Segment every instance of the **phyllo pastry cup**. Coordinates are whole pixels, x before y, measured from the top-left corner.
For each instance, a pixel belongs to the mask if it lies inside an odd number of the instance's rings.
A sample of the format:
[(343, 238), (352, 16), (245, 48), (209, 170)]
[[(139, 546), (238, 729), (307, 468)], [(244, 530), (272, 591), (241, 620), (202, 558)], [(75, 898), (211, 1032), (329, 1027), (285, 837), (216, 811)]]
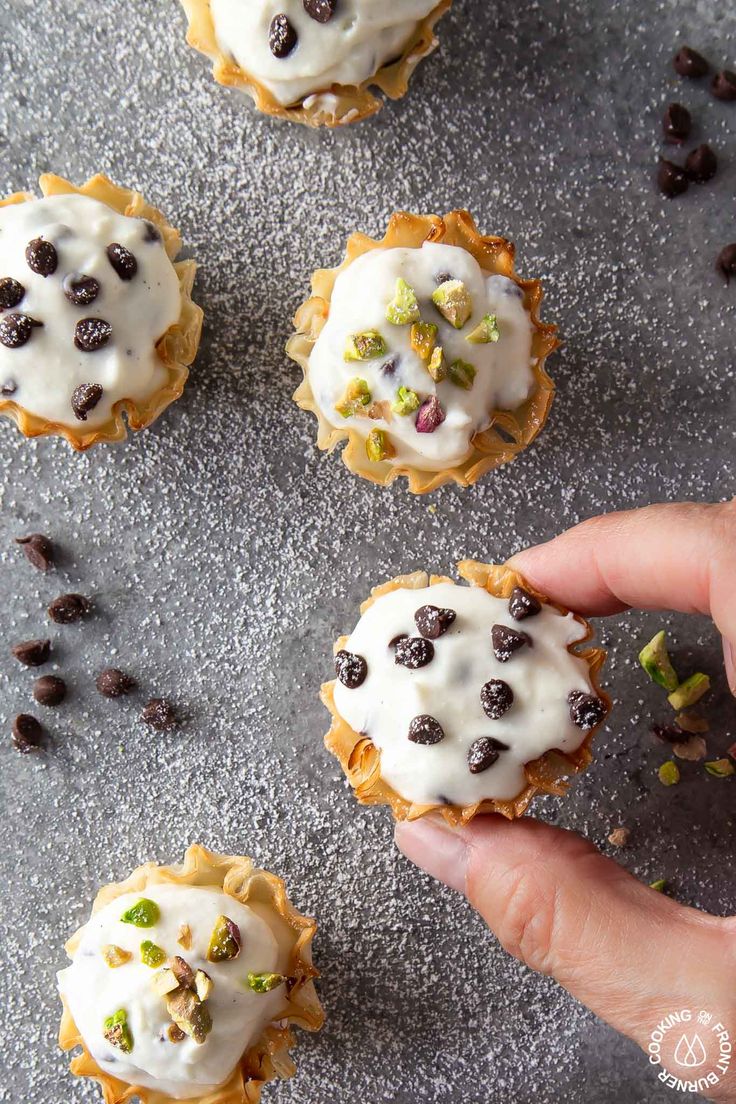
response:
[[(187, 42), (213, 62), (213, 78), (222, 85), (238, 89), (250, 96), (259, 112), (278, 118), (314, 127), (336, 127), (360, 121), (379, 111), (384, 101), (370, 90), (376, 88), (393, 100), (404, 96), (412, 74), (418, 63), (438, 46), (434, 25), (449, 8), (453, 0), (441, 0), (432, 7), (431, 1), (410, 0), (411, 10), (418, 9), (421, 17), (407, 22), (400, 18), (400, 8), (407, 0), (385, 5), (390, 37), (374, 42), (361, 40), (343, 52), (340, 34), (348, 37), (360, 32), (361, 6), (375, 5), (377, 0), (350, 0), (354, 11), (345, 31), (336, 0), (283, 0), (277, 6), (266, 0), (181, 0), (188, 19)], [(374, 58), (378, 68), (373, 72), (365, 72), (366, 58)], [(294, 20), (301, 23), (301, 36)]]
[(418, 571), (377, 586), (361, 607), (361, 618), (351, 636), (339, 638), (335, 646), (336, 680), (323, 684), (320, 697), (333, 718), (324, 744), (338, 759), (359, 803), (390, 806), (396, 820), (412, 820), (437, 811), (452, 825), (464, 824), (480, 813), (499, 813), (511, 820), (524, 814), (537, 794), (564, 795), (567, 776), (583, 771), (591, 761), (591, 740), (611, 709), (611, 699), (599, 688), (598, 677), (607, 654), (599, 648), (585, 646), (592, 636), (590, 623), (546, 599), (510, 568), (467, 560), (458, 564), (458, 573), (470, 586), (456, 585), (451, 579)]
[(0, 201), (0, 413), (14, 422), (25, 437), (62, 435), (75, 450), (85, 450), (98, 443), (123, 441), (127, 426), (136, 431), (150, 425), (182, 392), (201, 337), (202, 311), (190, 298), (197, 265), (192, 260), (174, 261), (181, 248), (181, 236), (139, 192), (116, 185), (99, 173), (79, 188), (52, 173), (40, 176), (41, 199), (23, 191)]
[[(137, 1100), (145, 1104), (166, 1104), (183, 1098), (201, 1104), (256, 1104), (267, 1081), (293, 1076), (296, 1068), (289, 1052), (295, 1042), (292, 1025), (316, 1032), (324, 1023), (324, 1014), (313, 984), (318, 973), (312, 963), (311, 946), (317, 924), (291, 906), (282, 880), (243, 857), (216, 854), (194, 844), (187, 849), (182, 865), (160, 866), (150, 862), (134, 870), (126, 880), (103, 887), (95, 899), (90, 920), (65, 945), (73, 964), (58, 976), (64, 1008), (59, 1039), (63, 1050), (82, 1049), (69, 1064), (72, 1074), (98, 1081), (106, 1104)], [(123, 1077), (126, 1067), (140, 1070), (148, 1060), (149, 1068), (136, 1084)], [(222, 1062), (226, 1065), (235, 1057), (235, 1064), (216, 1085), (210, 1084)], [(72, 1009), (77, 1005), (91, 1029), (86, 1033), (75, 1022)], [(244, 1043), (238, 1029), (241, 1019), (256, 1036)], [(117, 986), (120, 993), (110, 997), (109, 985)], [(91, 1050), (104, 1054), (98, 1062)]]
[(427, 493), (449, 482), (468, 487), (490, 470), (516, 457), (543, 429), (553, 398), (554, 386), (544, 367), (547, 358), (557, 345), (556, 326), (540, 322), (539, 311), (544, 292), (538, 279), (522, 279), (514, 272), (514, 245), (502, 237), (481, 235), (468, 211), (457, 209), (444, 217), (394, 213), (384, 237), (378, 241), (358, 232), (349, 237), (344, 261), (337, 268), (318, 270), (312, 275), (312, 295), (295, 313), (295, 333), (287, 344), (287, 354), (301, 366), (304, 379), (294, 394), (295, 402), (317, 418), (317, 446), (329, 452), (346, 441), (341, 457), (350, 471), (384, 487), (402, 475), (413, 493)]

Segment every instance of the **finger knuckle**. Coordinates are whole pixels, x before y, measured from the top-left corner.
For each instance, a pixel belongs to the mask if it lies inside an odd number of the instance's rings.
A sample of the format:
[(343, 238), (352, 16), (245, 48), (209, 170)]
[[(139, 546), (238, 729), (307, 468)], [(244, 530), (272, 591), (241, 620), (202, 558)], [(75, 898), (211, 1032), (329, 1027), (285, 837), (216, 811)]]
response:
[(554, 937), (558, 907), (557, 887), (541, 873), (537, 864), (532, 866), (516, 867), (509, 875), (504, 891), (496, 934), (504, 949), (532, 969), (543, 974), (554, 973)]

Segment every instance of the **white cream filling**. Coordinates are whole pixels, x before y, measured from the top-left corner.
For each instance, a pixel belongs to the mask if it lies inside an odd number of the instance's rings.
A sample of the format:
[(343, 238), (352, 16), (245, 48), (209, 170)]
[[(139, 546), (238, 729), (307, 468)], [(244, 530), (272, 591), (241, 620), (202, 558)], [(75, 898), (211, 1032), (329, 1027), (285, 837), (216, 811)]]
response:
[[(338, 712), (356, 732), (366, 734), (381, 752), (381, 776), (405, 799), (419, 803), (447, 802), (463, 806), (488, 798), (511, 800), (525, 787), (524, 765), (554, 748), (570, 752), (581, 745), (586, 734), (572, 723), (567, 696), (573, 689), (593, 694), (586, 662), (567, 651), (567, 646), (581, 639), (583, 630), (572, 614), (564, 616), (547, 604), (538, 615), (516, 622), (508, 612), (508, 601), (491, 596), (482, 588), (443, 583), (420, 589), (399, 589), (379, 597), (360, 619), (344, 648), (365, 658), (368, 675), (358, 689), (350, 689), (337, 680), (334, 698)], [(425, 604), (456, 610), (456, 621), (434, 642), (435, 657), (426, 666), (412, 670), (397, 664), (390, 642), (400, 634), (419, 636), (413, 614)], [(503, 679), (514, 692), (513, 706), (498, 720), (489, 719), (481, 706), (480, 689), (491, 679)], [(491, 628), (496, 623), (527, 633), (534, 643), (515, 652), (507, 662), (496, 660), (491, 644)], [(469, 747), (480, 737), (493, 737), (509, 746), (492, 766), (478, 775), (470, 772), (467, 759)], [(443, 741), (430, 746), (413, 743), (408, 737), (410, 722), (419, 715), (432, 715), (445, 732)]]
[[(531, 354), (533, 327), (517, 284), (503, 276), (485, 274), (473, 256), (461, 247), (425, 242), (421, 248), (374, 249), (357, 258), (335, 281), (327, 320), (309, 358), (309, 379), (314, 398), (326, 420), (337, 428), (349, 428), (365, 438), (375, 427), (385, 431), (397, 453), (391, 462), (433, 471), (462, 462), (470, 454), (472, 437), (489, 426), (493, 409), (515, 410), (529, 395), (534, 385)], [(411, 349), (411, 325), (395, 326), (386, 320), (386, 307), (394, 297), (397, 278), (402, 277), (416, 293), (423, 321), (438, 325), (437, 344), (442, 346), (447, 363), (460, 359), (472, 365), (477, 372), (470, 390), (464, 390), (447, 379), (435, 384), (419, 356)], [(367, 380), (373, 400), (393, 402), (401, 385), (415, 391), (422, 401), (436, 395), (446, 415), (445, 421), (432, 433), (417, 433), (415, 413), (402, 416), (392, 412), (390, 421), (356, 416), (345, 418), (334, 409), (355, 377)], [(447, 322), (430, 300), (443, 273), (462, 281), (470, 292), (473, 309), (470, 319), (459, 331)], [(372, 361), (345, 361), (344, 352), (349, 335), (369, 330), (378, 330), (388, 347), (387, 355)], [(499, 341), (475, 345), (466, 339), (488, 313), (497, 317)], [(382, 369), (385, 363), (398, 355), (397, 368), (389, 375)]]
[[(59, 989), (91, 1055), (103, 1070), (128, 1084), (152, 1088), (176, 1099), (192, 1099), (213, 1090), (227, 1079), (241, 1057), (285, 1003), (283, 985), (266, 994), (254, 993), (247, 984), (247, 973), (279, 972), (278, 942), (264, 918), (229, 895), (213, 889), (172, 885), (151, 887), (144, 892), (120, 896), (90, 918), (72, 964), (58, 975)], [(150, 984), (156, 971), (140, 962), (140, 943), (150, 939), (169, 956), (180, 955), (194, 970), (203, 969), (215, 983), (207, 1003), (213, 1026), (203, 1045), (188, 1037), (175, 1044), (168, 1039), (167, 1030), (171, 1022), (164, 1000)], [(218, 963), (207, 962), (206, 952), (215, 922), (222, 913), (239, 926), (243, 946), (237, 959)], [(133, 1038), (133, 1050), (127, 1054), (107, 1043), (103, 1033), (104, 1020), (124, 1008)], [(160, 908), (160, 921), (152, 928), (141, 928), (119, 921), (124, 911), (143, 897), (153, 900)], [(115, 945), (133, 954), (133, 960), (119, 967), (110, 969), (100, 953), (105, 945)], [(185, 951), (177, 941), (181, 924), (191, 926), (192, 948)]]
[[(154, 346), (181, 314), (179, 281), (161, 240), (146, 241), (148, 224), (140, 219), (119, 215), (105, 204), (87, 196), (59, 195), (0, 208), (0, 278), (13, 277), (26, 291), (18, 305), (0, 312), (0, 320), (12, 313), (23, 313), (44, 324), (33, 329), (29, 341), (15, 349), (0, 344), (0, 388), (5, 388), (1, 398), (9, 398), (33, 415), (86, 431), (108, 421), (113, 404), (122, 399), (144, 402), (166, 383), (167, 374)], [(85, 318), (102, 318), (112, 326), (112, 336), (105, 346), (92, 352), (79, 350), (74, 343), (76, 323)], [(55, 273), (44, 277), (31, 270), (24, 255), (29, 242), (37, 237), (54, 244), (59, 261)], [(97, 279), (101, 291), (90, 305), (75, 306), (64, 295), (63, 280), (68, 274), (83, 274)], [(79, 384), (101, 384), (103, 396), (82, 422), (74, 415), (70, 399)], [(112, 242), (124, 246), (137, 260), (137, 274), (130, 280), (121, 280), (105, 253)]]
[[(399, 56), (421, 20), (436, 6), (437, 0), (338, 0), (333, 17), (326, 23), (320, 23), (308, 15), (301, 0), (210, 0), (211, 12), (219, 47), (225, 55), (233, 58), (241, 68), (265, 86), (280, 104), (294, 104), (312, 93), (329, 90), (332, 84), (356, 85), (373, 76), (383, 65)], [(276, 58), (269, 47), (269, 28), (276, 14), (286, 14), (298, 36), (298, 43), (287, 57)]]

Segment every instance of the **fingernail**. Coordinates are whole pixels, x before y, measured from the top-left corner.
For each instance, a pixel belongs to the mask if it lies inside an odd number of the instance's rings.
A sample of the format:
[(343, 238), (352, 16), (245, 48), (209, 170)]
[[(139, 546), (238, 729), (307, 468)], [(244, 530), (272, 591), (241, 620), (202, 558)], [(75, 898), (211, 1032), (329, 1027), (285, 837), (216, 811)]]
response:
[(467, 846), (460, 832), (447, 826), (442, 822), (425, 818), (411, 822), (400, 822), (395, 828), (395, 843), (408, 859), (428, 874), (456, 891), (464, 893), (467, 859)]
[(731, 642), (724, 638), (723, 643), (724, 660), (728, 684), (732, 695), (736, 696), (736, 650)]

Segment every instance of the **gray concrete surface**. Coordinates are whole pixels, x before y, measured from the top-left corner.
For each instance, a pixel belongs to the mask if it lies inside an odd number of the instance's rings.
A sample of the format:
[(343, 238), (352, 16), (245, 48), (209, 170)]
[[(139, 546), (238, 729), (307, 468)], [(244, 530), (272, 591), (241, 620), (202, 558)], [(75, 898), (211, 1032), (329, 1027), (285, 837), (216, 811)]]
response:
[[(509, 1104), (663, 1102), (670, 1099), (639, 1052), (556, 987), (509, 960), (467, 906), (408, 866), (393, 849), (388, 813), (358, 808), (320, 741), (327, 720), (315, 692), (330, 669), (330, 647), (373, 582), (422, 565), (445, 572), (459, 557), (501, 558), (597, 512), (660, 500), (726, 498), (734, 493), (734, 286), (726, 290), (711, 270), (720, 245), (735, 238), (736, 109), (673, 77), (669, 57), (684, 40), (724, 63), (736, 61), (736, 15), (730, 5), (690, 0), (655, 2), (460, 0), (442, 26), (443, 47), (417, 74), (410, 96), (356, 129), (332, 135), (275, 125), (211, 82), (205, 62), (184, 45), (184, 18), (176, 5), (7, 0), (0, 11), (2, 189), (26, 188), (46, 168), (80, 181), (98, 169), (140, 188), (178, 224), (201, 267), (195, 292), (208, 317), (202, 349), (184, 397), (153, 429), (121, 446), (76, 457), (61, 441), (25, 442), (7, 422), (0, 427), (0, 585), (2, 589), (2, 895), (0, 939), (5, 997), (0, 1004), (3, 1101), (92, 1102), (98, 1093), (70, 1080), (55, 1044), (58, 1010), (54, 982), (65, 938), (85, 916), (97, 885), (147, 859), (176, 860), (190, 840), (245, 853), (285, 875), (296, 903), (323, 918), (317, 946), (328, 1025), (320, 1037), (299, 1040), (299, 1077), (265, 1094), (281, 1104)], [(550, 364), (559, 389), (547, 431), (522, 458), (467, 492), (447, 488), (430, 500), (366, 485), (313, 447), (314, 425), (289, 400), (298, 375), (281, 350), (313, 267), (336, 262), (353, 228), (379, 234), (394, 208), (440, 211), (467, 204), (485, 229), (516, 240), (520, 272), (547, 280), (546, 318), (559, 322), (566, 345)], [(664, 753), (647, 731), (669, 708), (635, 663), (637, 648), (663, 622), (674, 634), (678, 664), (711, 672), (711, 749), (722, 754), (736, 735), (715, 632), (707, 621), (634, 613), (600, 624), (616, 708), (591, 768), (563, 802), (546, 799), (535, 811), (602, 844), (615, 825), (632, 827), (631, 846), (616, 857), (642, 880), (666, 877), (677, 899), (723, 914), (734, 910), (734, 787), (687, 765), (679, 788), (665, 791), (655, 777)], [(85, 625), (53, 630), (55, 665), (73, 688), (66, 705), (44, 714), (54, 746), (41, 758), (21, 757), (9, 747), (9, 718), (29, 707), (32, 676), (7, 657), (7, 644), (43, 631), (46, 601), (71, 587), (94, 596), (96, 616)], [(652, 188), (661, 107), (673, 97), (687, 103), (724, 162), (718, 179), (671, 204)], [(65, 553), (57, 572), (44, 578), (27, 566), (12, 539), (34, 529), (50, 533)], [(172, 696), (187, 722), (171, 736), (154, 735), (136, 719), (144, 700), (156, 692)], [(136, 674), (142, 689), (125, 703), (102, 700), (93, 688), (94, 672), (112, 661)]]

